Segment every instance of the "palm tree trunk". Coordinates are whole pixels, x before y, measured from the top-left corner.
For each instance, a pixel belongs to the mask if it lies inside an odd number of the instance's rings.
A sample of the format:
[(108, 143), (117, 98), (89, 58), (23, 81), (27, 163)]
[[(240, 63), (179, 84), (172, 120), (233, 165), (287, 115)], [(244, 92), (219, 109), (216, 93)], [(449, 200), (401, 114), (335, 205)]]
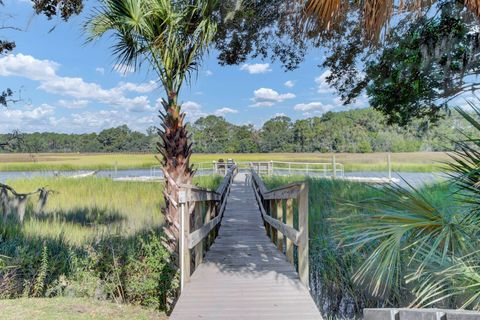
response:
[(163, 209), (165, 220), (164, 230), (165, 234), (165, 244), (174, 257), (174, 264), (178, 265), (179, 261), (178, 256), (178, 244), (180, 229), (180, 220), (178, 206), (180, 185), (191, 183), (193, 176), (193, 171), (189, 161), (192, 153), (192, 146), (188, 141), (188, 135), (186, 126), (184, 122), (185, 117), (185, 113), (182, 113), (176, 101), (176, 95), (169, 95), (168, 101), (162, 100), (165, 113), (160, 112), (161, 126), (158, 130), (161, 141), (157, 145), (157, 149), (162, 156), (161, 162), (165, 179), (165, 187), (163, 193), (165, 201), (165, 206)]

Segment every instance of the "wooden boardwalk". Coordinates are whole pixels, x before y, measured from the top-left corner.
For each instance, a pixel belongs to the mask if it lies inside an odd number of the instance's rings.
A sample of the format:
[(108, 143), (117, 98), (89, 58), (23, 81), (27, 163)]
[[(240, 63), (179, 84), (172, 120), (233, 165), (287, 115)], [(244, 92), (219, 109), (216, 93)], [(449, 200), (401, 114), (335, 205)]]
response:
[(219, 233), (219, 235), (201, 263), (186, 284), (170, 318), (172, 320), (201, 319), (227, 319), (231, 320), (250, 319), (295, 320), (322, 319), (318, 310), (306, 287), (301, 283), (298, 275), (292, 266), (267, 236), (252, 187), (245, 183), (246, 175), (239, 173), (234, 179)]

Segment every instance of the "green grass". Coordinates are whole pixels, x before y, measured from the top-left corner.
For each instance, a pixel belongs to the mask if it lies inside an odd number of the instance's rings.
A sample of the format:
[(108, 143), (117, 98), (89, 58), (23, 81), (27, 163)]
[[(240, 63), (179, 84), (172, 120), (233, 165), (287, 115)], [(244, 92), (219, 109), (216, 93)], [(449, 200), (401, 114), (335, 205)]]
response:
[[(0, 154), (0, 171), (7, 171), (63, 170), (92, 170), (111, 169), (149, 168), (159, 164), (153, 154), (79, 154), (75, 153), (57, 154)], [(331, 162), (334, 154), (328, 153), (257, 153), (253, 154), (194, 154), (191, 162), (209, 162), (221, 159), (225, 160), (231, 158), (237, 161), (270, 161), (323, 162)], [(436, 152), (418, 152), (414, 153), (392, 153), (392, 166), (394, 171), (411, 171), (428, 172), (441, 170), (441, 162), (450, 160), (446, 153)], [(356, 154), (340, 153), (335, 155), (337, 162), (344, 164), (346, 171), (382, 171), (387, 170), (387, 158), (386, 153), (374, 153)]]
[[(360, 214), (360, 209), (353, 209), (344, 205), (345, 202), (356, 203), (366, 199), (384, 196), (380, 189), (373, 188), (361, 183), (307, 178), (309, 186), (309, 226), (310, 248), (310, 283), (313, 296), (325, 315), (344, 317), (343, 316), (351, 317), (358, 316), (364, 307), (382, 307), (390, 305), (388, 301), (373, 297), (365, 286), (354, 282), (353, 275), (363, 262), (365, 252), (360, 253), (348, 247), (342, 247), (337, 236), (340, 229), (337, 220), (355, 213)], [(454, 205), (451, 186), (444, 184), (435, 184), (422, 187), (421, 193), (438, 206), (448, 208)], [(301, 176), (283, 177), (263, 177), (268, 189), (292, 182), (306, 180)]]
[(168, 318), (162, 313), (152, 310), (148, 310), (141, 307), (114, 303), (103, 301), (95, 301), (90, 299), (72, 298), (37, 298), (29, 299), (21, 298), (23, 299), (0, 300), (0, 308), (2, 311), (2, 319), (19, 320), (29, 319), (44, 320), (110, 320), (114, 319), (121, 320), (128, 320), (132, 319), (137, 320), (167, 320)]

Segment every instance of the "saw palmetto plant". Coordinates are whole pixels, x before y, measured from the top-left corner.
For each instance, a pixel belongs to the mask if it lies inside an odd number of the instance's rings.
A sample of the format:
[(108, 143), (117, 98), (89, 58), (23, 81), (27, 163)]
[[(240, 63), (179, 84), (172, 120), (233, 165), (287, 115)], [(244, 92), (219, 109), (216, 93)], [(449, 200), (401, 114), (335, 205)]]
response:
[(390, 185), (384, 188), (382, 196), (355, 203), (346, 204), (345, 209), (359, 212), (337, 221), (340, 225), (339, 238), (346, 247), (352, 247), (365, 256), (363, 264), (357, 269), (353, 279), (358, 283), (366, 285), (371, 293), (393, 303), (416, 306), (428, 306), (457, 307), (480, 309), (480, 183), (480, 110), (474, 103), (470, 103), (471, 111), (456, 109), (477, 131), (476, 135), (465, 135), (465, 139), (457, 142), (456, 149), (450, 153), (453, 161), (447, 165), (452, 191), (450, 198), (434, 198), (424, 190), (418, 190), (411, 186)]
[(167, 246), (175, 257), (179, 233), (179, 225), (177, 211), (179, 185), (191, 183), (193, 171), (189, 161), (192, 151), (185, 121), (185, 114), (182, 110), (179, 100), (179, 94), (184, 82), (189, 80), (192, 73), (196, 71), (216, 31), (216, 26), (213, 13), (217, 5), (217, 0), (183, 1), (157, 0), (102, 0), (101, 5), (87, 21), (86, 26), (89, 41), (94, 40), (111, 33), (113, 41), (112, 51), (120, 64), (136, 68), (144, 64), (154, 71), (158, 78), (165, 95), (162, 101), (163, 108), (160, 112), (160, 126), (158, 133), (161, 139), (158, 145), (165, 181), (164, 193), (165, 203), (164, 213), (166, 221), (164, 230), (166, 237)]

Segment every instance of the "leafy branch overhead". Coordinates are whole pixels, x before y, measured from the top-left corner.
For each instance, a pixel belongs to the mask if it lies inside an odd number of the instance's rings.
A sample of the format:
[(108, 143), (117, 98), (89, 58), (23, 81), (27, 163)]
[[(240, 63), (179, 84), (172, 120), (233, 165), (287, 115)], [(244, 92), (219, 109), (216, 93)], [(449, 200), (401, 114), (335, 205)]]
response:
[(477, 89), (477, 83), (469, 83), (478, 72), (478, 31), (479, 1), (460, 1), (454, 0), (426, 1), (412, 0), (402, 1), (384, 0), (380, 1), (366, 0), (324, 0), (290, 1), (273, 0), (260, 2), (246, 0), (242, 1), (225, 1), (231, 5), (240, 3), (241, 10), (230, 16), (220, 10), (221, 19), (215, 43), (221, 64), (240, 64), (250, 57), (269, 58), (280, 61), (287, 70), (295, 69), (302, 63), (310, 47), (322, 48), (322, 59), (321, 66), (330, 72), (325, 81), (337, 91), (345, 105), (366, 94), (371, 105), (385, 114), (391, 123), (405, 124), (415, 119), (422, 119), (428, 122), (435, 122), (442, 117), (454, 99), (463, 93)]

